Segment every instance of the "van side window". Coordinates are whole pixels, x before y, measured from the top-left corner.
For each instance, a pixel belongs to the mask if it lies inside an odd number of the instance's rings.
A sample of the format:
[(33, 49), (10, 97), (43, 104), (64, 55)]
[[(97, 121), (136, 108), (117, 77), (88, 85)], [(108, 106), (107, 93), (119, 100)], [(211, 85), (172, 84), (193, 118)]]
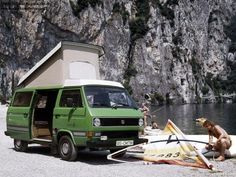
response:
[(61, 99), (60, 102), (60, 106), (63, 107), (82, 107), (82, 101), (81, 97), (80, 90), (64, 90), (62, 93)]
[(17, 92), (15, 95), (12, 105), (12, 106), (19, 107), (28, 107), (30, 106), (30, 102), (33, 94), (33, 92)]

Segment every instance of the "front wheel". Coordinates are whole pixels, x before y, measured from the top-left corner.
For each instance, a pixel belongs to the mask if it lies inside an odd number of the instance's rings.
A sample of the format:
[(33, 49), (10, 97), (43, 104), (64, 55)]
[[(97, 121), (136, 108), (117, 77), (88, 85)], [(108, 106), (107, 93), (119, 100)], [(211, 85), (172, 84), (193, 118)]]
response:
[(63, 160), (70, 161), (75, 161), (77, 157), (78, 151), (76, 147), (74, 145), (70, 137), (68, 136), (62, 136), (59, 141), (59, 144), (58, 148), (60, 149), (58, 149), (60, 156)]
[(14, 149), (17, 151), (21, 152), (25, 152), (27, 150), (28, 146), (28, 142), (21, 140), (14, 139)]

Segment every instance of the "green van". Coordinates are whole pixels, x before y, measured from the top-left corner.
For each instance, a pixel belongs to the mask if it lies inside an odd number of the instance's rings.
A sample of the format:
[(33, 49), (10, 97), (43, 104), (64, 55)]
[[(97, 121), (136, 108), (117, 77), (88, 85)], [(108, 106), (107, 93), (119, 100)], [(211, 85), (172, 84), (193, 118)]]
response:
[(107, 149), (111, 151), (115, 151), (145, 141), (138, 138), (143, 130), (143, 116), (130, 96), (121, 84), (117, 82), (100, 80), (74, 80), (61, 86), (39, 87), (35, 87), (23, 88), (16, 90), (7, 112), (7, 130), (4, 134), (14, 139), (14, 147), (16, 151), (26, 151), (29, 143), (47, 144), (57, 149), (60, 156), (63, 160), (71, 161), (75, 160), (79, 149), (87, 148), (99, 150), (103, 150)]

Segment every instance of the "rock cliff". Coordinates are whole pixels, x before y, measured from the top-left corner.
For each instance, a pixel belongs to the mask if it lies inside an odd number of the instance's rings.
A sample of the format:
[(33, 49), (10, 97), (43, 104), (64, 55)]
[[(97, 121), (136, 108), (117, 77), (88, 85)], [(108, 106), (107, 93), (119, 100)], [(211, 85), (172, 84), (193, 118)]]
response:
[(100, 60), (100, 71), (102, 78), (122, 82), (136, 100), (141, 101), (146, 93), (150, 93), (152, 100), (161, 103), (190, 103), (201, 102), (202, 98), (207, 97), (212, 103), (220, 94), (236, 92), (236, 81), (234, 76), (236, 72), (236, 38), (234, 34), (236, 27), (236, 2), (232, 0), (134, 0), (53, 0), (30, 1), (22, 0), (0, 0), (0, 54), (1, 94), (3, 98), (8, 97), (12, 94), (20, 77), (56, 45), (61, 40), (75, 41), (95, 44), (103, 46), (105, 54)]

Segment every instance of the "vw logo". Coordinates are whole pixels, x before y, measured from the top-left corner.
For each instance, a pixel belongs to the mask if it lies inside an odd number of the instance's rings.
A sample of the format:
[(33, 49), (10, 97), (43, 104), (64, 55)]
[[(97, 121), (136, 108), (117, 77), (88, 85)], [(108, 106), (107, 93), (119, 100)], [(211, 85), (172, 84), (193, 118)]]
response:
[(121, 124), (124, 125), (125, 124), (125, 120), (121, 120)]

